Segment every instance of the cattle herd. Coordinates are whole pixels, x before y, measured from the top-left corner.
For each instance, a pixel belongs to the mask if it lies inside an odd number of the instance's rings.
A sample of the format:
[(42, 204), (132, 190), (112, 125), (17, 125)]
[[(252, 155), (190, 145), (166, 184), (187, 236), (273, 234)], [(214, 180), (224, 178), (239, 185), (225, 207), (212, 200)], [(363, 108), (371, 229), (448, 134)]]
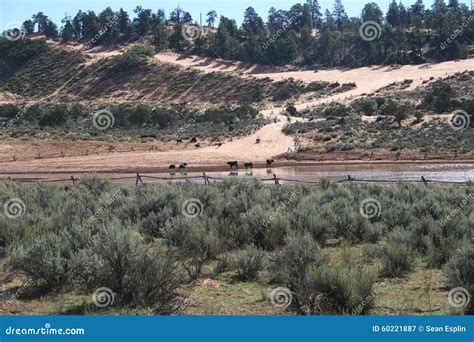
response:
[[(178, 166), (178, 167), (174, 164), (169, 165), (169, 169), (171, 170), (175, 170), (176, 168), (183, 169), (187, 169), (188, 165), (187, 163), (183, 163)], [(230, 161), (226, 163), (228, 165), (230, 169), (238, 169), (239, 163), (238, 165), (238, 161)], [(244, 166), (246, 170), (252, 170), (254, 166), (252, 162), (246, 162), (245, 161)], [(272, 167), (273, 162), (274, 164), (274, 159), (267, 159), (266, 161), (266, 165), (268, 168)]]

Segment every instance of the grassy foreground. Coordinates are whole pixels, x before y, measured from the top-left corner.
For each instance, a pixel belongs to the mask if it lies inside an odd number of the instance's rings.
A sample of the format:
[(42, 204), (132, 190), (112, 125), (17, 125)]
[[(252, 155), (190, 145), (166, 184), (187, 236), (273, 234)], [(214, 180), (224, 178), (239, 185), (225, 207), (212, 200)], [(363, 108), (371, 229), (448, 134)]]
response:
[[(31, 187), (10, 183), (0, 184), (0, 198), (4, 206), (0, 221), (0, 314), (206, 314), (217, 315), (296, 314), (307, 315), (420, 314), (431, 315), (473, 313), (472, 301), (467, 297), (474, 292), (474, 235), (474, 186), (430, 186), (403, 184), (384, 186), (337, 185), (323, 179), (319, 186), (285, 185), (266, 186), (256, 181), (228, 181), (208, 186), (188, 184), (160, 184), (141, 186), (119, 186), (88, 176), (74, 187), (39, 185)], [(462, 293), (452, 293), (455, 288), (463, 288)]]

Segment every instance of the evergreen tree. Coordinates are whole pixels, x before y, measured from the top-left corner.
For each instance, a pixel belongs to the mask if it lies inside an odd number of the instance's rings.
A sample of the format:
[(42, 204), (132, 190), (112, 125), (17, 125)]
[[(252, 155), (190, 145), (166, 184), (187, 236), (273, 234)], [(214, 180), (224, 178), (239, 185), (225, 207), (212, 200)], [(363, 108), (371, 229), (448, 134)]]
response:
[(163, 9), (159, 9), (157, 12), (157, 16), (156, 14), (159, 23), (165, 23), (166, 19), (166, 15), (164, 10)]
[(169, 39), (169, 47), (179, 53), (185, 52), (188, 46), (188, 43), (183, 34), (184, 27), (182, 26), (185, 24), (176, 24), (174, 30)]
[(343, 31), (343, 28), (344, 24), (347, 19), (347, 15), (345, 11), (345, 9), (342, 3), (342, 0), (335, 0), (332, 16), (336, 24), (339, 31)]
[(400, 26), (401, 24), (400, 10), (396, 0), (392, 0), (389, 7), (386, 17), (387, 23), (393, 26)]
[(307, 0), (307, 4), (308, 4), (310, 9), (312, 21), (312, 28), (321, 28), (322, 24), (322, 18), (321, 7), (319, 4), (318, 0)]
[(182, 23), (187, 24), (187, 23), (191, 23), (193, 20), (191, 14), (188, 12), (184, 12), (182, 19)]
[(151, 27), (151, 9), (144, 9), (140, 6), (139, 7), (138, 5), (134, 11), (137, 15), (138, 16), (136, 20), (135, 19), (135, 24), (137, 32), (140, 36), (144, 36), (145, 35), (150, 31)]
[(173, 22), (178, 24), (182, 23), (182, 19), (184, 15), (184, 11), (179, 7), (175, 8), (170, 14), (170, 16), (169, 20)]
[(118, 27), (121, 34), (123, 34), (127, 33), (129, 25), (130, 25), (130, 21), (128, 13), (121, 8), (120, 9), (118, 15)]
[(93, 40), (95, 42), (96, 37), (99, 36), (99, 26), (98, 19), (94, 11), (88, 11), (87, 13), (83, 13), (82, 18), (82, 23), (83, 39), (87, 41)]
[(64, 25), (61, 31), (61, 37), (63, 42), (66, 43), (74, 39), (74, 29), (71, 21), (71, 17), (67, 16), (61, 20)]
[(241, 30), (244, 41), (244, 51), (243, 49), (244, 56), (242, 56), (244, 60), (251, 60), (256, 59), (256, 61), (261, 61), (261, 53), (263, 42), (266, 36), (266, 34), (263, 20), (256, 12), (253, 7), (248, 7), (245, 12)]
[(214, 27), (215, 21), (217, 18), (217, 12), (214, 10), (207, 12), (207, 17), (206, 21), (208, 26), (210, 27)]
[(35, 25), (33, 21), (29, 19), (27, 19), (27, 20), (23, 22), (22, 26), (26, 34), (33, 34), (34, 32)]
[(416, 0), (415, 4), (411, 6), (409, 13), (410, 13), (411, 20), (412, 24), (413, 24), (420, 28), (425, 18), (425, 8), (422, 0)]
[(82, 40), (83, 38), (83, 13), (80, 9), (74, 18), (73, 18), (72, 22), (74, 33), (74, 38), (77, 40)]
[(404, 27), (410, 25), (410, 17), (408, 12), (402, 2), (399, 3), (400, 21), (400, 25)]
[(38, 13), (32, 16), (33, 22), (36, 26), (37, 24), (37, 32), (40, 33), (44, 33), (45, 29), (49, 22), (49, 18), (42, 12), (38, 12)]
[(373, 2), (365, 5), (362, 11), (362, 12), (361, 16), (362, 22), (373, 21), (380, 23), (382, 23), (383, 17), (383, 13), (378, 4), (377, 4)]
[(166, 28), (163, 23), (159, 23), (154, 27), (153, 32), (153, 39), (154, 45), (157, 51), (162, 51), (166, 49), (168, 40)]
[(449, 2), (447, 6), (450, 10), (456, 12), (460, 10), (460, 5), (459, 0), (449, 0)]
[(119, 17), (120, 13), (116, 14), (109, 6), (105, 10), (100, 13), (98, 17), (99, 27), (101, 34), (100, 39), (99, 37), (100, 44), (113, 44), (118, 42), (120, 33), (119, 21)]
[(58, 29), (57, 25), (53, 22), (49, 20), (50, 21), (47, 21), (43, 32), (46, 37), (54, 39), (58, 37), (59, 33), (58, 34)]

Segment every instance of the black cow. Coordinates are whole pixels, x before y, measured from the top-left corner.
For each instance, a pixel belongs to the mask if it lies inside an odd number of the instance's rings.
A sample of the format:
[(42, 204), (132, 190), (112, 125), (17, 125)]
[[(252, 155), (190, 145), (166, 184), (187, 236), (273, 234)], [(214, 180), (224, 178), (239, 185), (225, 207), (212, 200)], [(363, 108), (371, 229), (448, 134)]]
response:
[(246, 170), (251, 169), (253, 169), (253, 163), (249, 162), (248, 162), (244, 164)]
[(275, 161), (272, 159), (267, 159), (266, 161), (266, 165), (267, 167), (271, 167), (273, 162)]
[(227, 162), (227, 163), (231, 169), (236, 168), (238, 168), (238, 162), (236, 161), (231, 161)]
[(197, 142), (197, 138), (195, 137), (194, 137), (190, 139), (190, 143), (196, 143)]
[(187, 165), (187, 163), (183, 163), (179, 165), (179, 169), (183, 169), (187, 168), (188, 163)]
[(173, 164), (169, 166), (169, 169), (176, 169), (176, 165)]

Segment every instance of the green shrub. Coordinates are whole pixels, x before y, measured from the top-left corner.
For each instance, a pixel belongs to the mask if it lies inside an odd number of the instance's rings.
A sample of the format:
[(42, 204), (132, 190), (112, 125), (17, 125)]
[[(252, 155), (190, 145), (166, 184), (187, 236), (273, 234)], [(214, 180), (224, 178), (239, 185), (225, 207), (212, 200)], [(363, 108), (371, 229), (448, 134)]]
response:
[(337, 264), (329, 264), (313, 267), (309, 270), (306, 281), (307, 285), (310, 290), (309, 297), (305, 302), (312, 301), (314, 304), (308, 308), (308, 314), (349, 314), (356, 315), (367, 314), (373, 306), (375, 295), (373, 291), (373, 287), (377, 279), (378, 275), (375, 269), (362, 266), (350, 266), (346, 264), (341, 263)]
[(403, 275), (407, 273), (413, 269), (414, 257), (413, 250), (408, 244), (389, 242), (383, 247), (381, 262), (382, 260), (382, 275), (389, 277), (398, 277)]
[(245, 249), (238, 252), (235, 257), (235, 266), (237, 270), (238, 274), (238, 278), (245, 281), (251, 280), (255, 280), (259, 272), (264, 269), (265, 256), (264, 252), (253, 245), (248, 245)]
[(451, 288), (459, 287), (463, 287), (469, 292), (471, 296), (469, 304), (465, 309), (465, 313), (469, 315), (474, 315), (474, 301), (472, 297), (474, 294), (474, 244), (470, 243), (465, 243), (454, 255), (444, 267), (444, 272), (447, 278), (449, 284)]
[(159, 313), (161, 309), (167, 308), (175, 299), (177, 295), (176, 290), (180, 285), (182, 280), (182, 276), (174, 255), (169, 252), (157, 250), (149, 246), (143, 246), (137, 252), (132, 263), (133, 267), (129, 271), (125, 285), (123, 298), (130, 298), (128, 305), (144, 307), (154, 306), (154, 310)]
[(15, 249), (12, 253), (10, 263), (11, 269), (24, 273), (34, 280), (39, 280), (44, 281), (50, 290), (56, 289), (67, 283), (68, 277), (68, 262), (67, 255), (71, 252), (66, 240), (61, 236), (50, 233), (39, 239), (31, 246), (27, 247), (21, 246)]
[(452, 103), (455, 96), (455, 92), (452, 88), (447, 82), (443, 81), (437, 81), (432, 84), (431, 91), (426, 95), (423, 102), (423, 107), (431, 109), (439, 113), (443, 113), (452, 109)]

